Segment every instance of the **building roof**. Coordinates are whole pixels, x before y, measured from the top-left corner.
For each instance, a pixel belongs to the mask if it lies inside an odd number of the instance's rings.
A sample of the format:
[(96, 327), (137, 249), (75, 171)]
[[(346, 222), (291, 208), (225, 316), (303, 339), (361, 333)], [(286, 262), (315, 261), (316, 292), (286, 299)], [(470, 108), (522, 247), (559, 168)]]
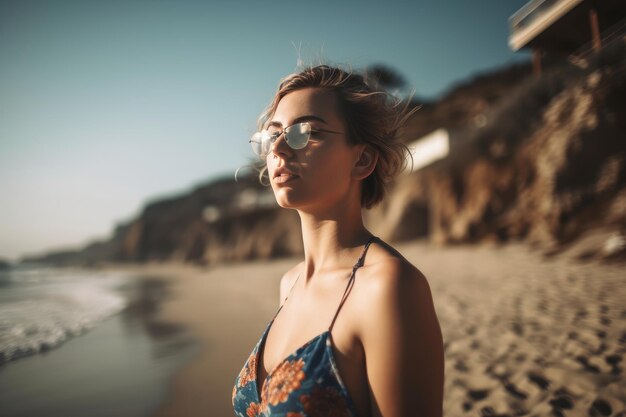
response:
[(570, 53), (588, 43), (591, 39), (589, 12), (593, 7), (597, 13), (600, 32), (623, 20), (626, 16), (626, 2), (621, 0), (533, 0), (524, 6), (509, 19), (510, 29), (509, 44), (512, 49), (516, 51), (523, 48), (535, 47), (556, 52)]

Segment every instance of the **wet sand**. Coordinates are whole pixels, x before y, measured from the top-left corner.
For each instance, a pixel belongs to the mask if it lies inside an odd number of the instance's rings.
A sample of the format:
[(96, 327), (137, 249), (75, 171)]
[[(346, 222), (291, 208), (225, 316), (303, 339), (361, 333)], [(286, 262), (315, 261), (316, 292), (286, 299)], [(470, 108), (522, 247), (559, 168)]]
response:
[[(626, 383), (623, 359), (626, 348), (626, 279), (623, 265), (574, 261), (566, 255), (546, 258), (522, 244), (513, 244), (502, 247), (482, 246), (463, 246), (439, 248), (420, 243), (395, 246), (425, 274), (430, 283), (445, 342), (446, 363), (444, 412), (446, 416), (626, 416)], [(173, 286), (173, 296), (163, 304), (162, 318), (187, 326), (201, 343), (198, 354), (174, 376), (169, 396), (158, 410), (155, 416), (232, 416), (231, 396), (234, 380), (245, 360), (278, 307), (278, 285), (281, 274), (296, 261), (288, 259), (266, 263), (256, 262), (205, 269), (172, 265), (149, 265), (144, 271), (176, 272), (177, 279)]]
[(123, 311), (106, 319), (84, 333), (70, 338), (59, 346), (41, 353), (16, 359), (0, 365), (0, 416), (6, 417), (69, 416), (108, 416), (133, 417), (150, 415), (168, 396), (169, 381), (173, 372), (190, 359), (197, 351), (192, 335), (182, 326), (158, 319), (159, 303), (168, 297), (167, 283), (174, 280), (161, 276), (150, 277), (138, 270), (120, 289), (127, 297), (129, 304)]

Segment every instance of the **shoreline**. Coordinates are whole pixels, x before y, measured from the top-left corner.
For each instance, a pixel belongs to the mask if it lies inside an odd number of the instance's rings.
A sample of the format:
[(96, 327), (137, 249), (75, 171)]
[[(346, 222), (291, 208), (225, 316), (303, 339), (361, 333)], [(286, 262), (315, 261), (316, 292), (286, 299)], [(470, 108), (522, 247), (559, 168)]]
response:
[[(133, 417), (153, 413), (170, 393), (169, 382), (172, 375), (185, 363), (189, 362), (198, 351), (199, 347), (190, 331), (181, 324), (162, 319), (159, 315), (160, 307), (170, 296), (172, 284), (177, 279), (159, 274), (153, 274), (142, 268), (132, 270), (128, 268), (110, 267), (99, 270), (105, 279), (115, 278), (120, 271), (124, 276), (114, 291), (122, 295), (128, 302), (122, 310), (103, 319), (87, 330), (71, 337), (52, 349), (11, 360), (0, 366), (0, 414), (8, 416), (79, 415), (88, 411), (89, 416), (112, 415)], [(61, 269), (59, 276), (64, 276)]]

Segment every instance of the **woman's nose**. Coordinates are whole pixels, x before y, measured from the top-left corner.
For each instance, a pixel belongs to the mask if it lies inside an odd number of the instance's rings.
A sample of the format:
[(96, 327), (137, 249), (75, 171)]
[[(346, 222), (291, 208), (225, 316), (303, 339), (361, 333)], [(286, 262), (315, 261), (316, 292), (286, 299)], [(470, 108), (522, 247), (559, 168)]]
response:
[(272, 145), (272, 153), (278, 156), (282, 156), (289, 155), (293, 150), (289, 146), (286, 141), (286, 136), (283, 131), (275, 140)]

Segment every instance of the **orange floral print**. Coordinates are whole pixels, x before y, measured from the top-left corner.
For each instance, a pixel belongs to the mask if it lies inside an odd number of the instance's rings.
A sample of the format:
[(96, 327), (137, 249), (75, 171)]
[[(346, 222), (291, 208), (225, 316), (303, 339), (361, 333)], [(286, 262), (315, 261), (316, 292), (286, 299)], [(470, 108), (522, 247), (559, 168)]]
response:
[(340, 392), (333, 388), (327, 387), (315, 387), (310, 395), (301, 395), (299, 399), (303, 406), (305, 412), (312, 417), (322, 416), (329, 417), (350, 417), (345, 398), (341, 396)]
[(234, 404), (235, 399), (237, 392), (237, 386), (236, 383), (233, 387), (232, 394), (232, 402), (234, 406)]
[(286, 417), (305, 417), (304, 414), (303, 414), (299, 412), (288, 412)]
[(248, 359), (247, 364), (240, 373), (239, 378), (238, 387), (243, 387), (244, 386), (256, 378), (256, 355), (251, 354)]
[(266, 385), (268, 389), (264, 389), (262, 394), (264, 403), (268, 403), (274, 406), (280, 403), (287, 401), (290, 393), (300, 388), (302, 382), (306, 376), (303, 370), (305, 363), (301, 358), (295, 361), (286, 361), (280, 364), (273, 372)]
[(266, 412), (268, 411), (268, 407), (267, 398), (262, 391), (262, 396), (260, 406), (260, 411), (262, 412)]
[(246, 411), (248, 417), (258, 417), (261, 411), (261, 408), (259, 404), (254, 402), (249, 405), (249, 406)]

